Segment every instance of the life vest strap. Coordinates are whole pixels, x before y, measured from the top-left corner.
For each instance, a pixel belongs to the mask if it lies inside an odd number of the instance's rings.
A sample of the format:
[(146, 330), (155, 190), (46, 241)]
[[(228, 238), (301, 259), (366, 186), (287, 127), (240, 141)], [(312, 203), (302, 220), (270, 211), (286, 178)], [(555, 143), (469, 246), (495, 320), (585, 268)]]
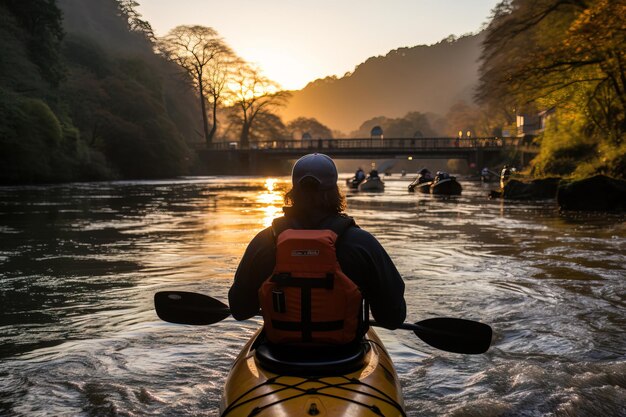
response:
[[(313, 322), (310, 325), (312, 331), (333, 331), (340, 330), (344, 324), (344, 320), (337, 320), (333, 321)], [(288, 331), (302, 331), (304, 326), (302, 322), (285, 321), (272, 319), (272, 325), (275, 329), (279, 330)]]
[[(353, 227), (358, 227), (353, 218), (343, 214), (339, 214), (330, 217), (323, 221), (316, 229), (329, 229), (336, 233), (339, 239), (348, 228)], [(294, 228), (297, 229), (303, 229), (295, 219), (288, 218), (283, 216), (284, 217), (275, 218), (272, 223), (272, 229), (274, 240), (285, 230)]]
[(280, 274), (275, 274), (271, 277), (271, 281), (281, 286), (286, 287), (309, 288), (318, 288), (333, 289), (334, 283), (334, 273), (327, 273), (325, 277), (321, 278), (299, 277), (295, 277), (288, 273), (278, 273)]

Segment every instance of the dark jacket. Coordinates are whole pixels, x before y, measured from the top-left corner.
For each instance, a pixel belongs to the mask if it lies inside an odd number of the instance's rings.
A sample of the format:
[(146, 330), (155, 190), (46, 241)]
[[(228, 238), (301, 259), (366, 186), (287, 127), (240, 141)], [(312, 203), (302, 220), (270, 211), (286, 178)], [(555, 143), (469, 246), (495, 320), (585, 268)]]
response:
[[(357, 284), (368, 302), (374, 319), (381, 325), (394, 330), (404, 322), (406, 315), (406, 306), (404, 298), (404, 283), (394, 264), (380, 243), (369, 233), (357, 227), (349, 227), (337, 241), (337, 258), (344, 273)], [(245, 320), (259, 313), (258, 291), (262, 283), (272, 274), (275, 264), (275, 240), (272, 229), (268, 227), (257, 234), (249, 244), (235, 274), (234, 282), (229, 292), (229, 302), (232, 315), (238, 320)], [(307, 221), (300, 221), (301, 228), (312, 229), (322, 229), (335, 215), (319, 215), (315, 218), (307, 217)], [(286, 217), (297, 220), (297, 216), (286, 209)]]

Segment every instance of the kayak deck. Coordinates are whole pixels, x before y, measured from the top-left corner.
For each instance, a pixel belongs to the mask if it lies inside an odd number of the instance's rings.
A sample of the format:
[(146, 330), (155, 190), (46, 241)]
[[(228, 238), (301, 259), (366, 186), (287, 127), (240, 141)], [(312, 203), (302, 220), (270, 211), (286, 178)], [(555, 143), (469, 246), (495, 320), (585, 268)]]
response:
[(400, 386), (391, 359), (374, 331), (370, 329), (365, 337), (363, 354), (356, 369), (344, 374), (329, 376), (320, 376), (314, 365), (308, 373), (300, 369), (295, 372), (286, 371), (289, 375), (272, 372), (262, 367), (255, 348), (255, 341), (259, 336), (259, 330), (246, 345), (234, 363), (226, 383), (220, 407), (220, 416), (271, 416), (275, 417), (304, 416), (332, 417), (337, 416), (405, 416)]

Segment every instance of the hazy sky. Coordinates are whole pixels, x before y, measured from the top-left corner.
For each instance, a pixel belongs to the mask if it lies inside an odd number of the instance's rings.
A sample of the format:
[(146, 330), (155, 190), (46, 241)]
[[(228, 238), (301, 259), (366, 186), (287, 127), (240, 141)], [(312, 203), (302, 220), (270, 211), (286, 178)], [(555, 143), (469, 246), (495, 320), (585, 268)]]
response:
[(259, 66), (267, 76), (288, 89), (301, 89), (310, 81), (332, 75), (341, 76), (372, 56), (384, 55), (394, 49), (438, 42), (451, 34), (458, 35), (477, 32), (489, 18), (491, 9), (500, 1), (493, 0), (218, 0), (138, 0), (141, 5), (138, 10), (151, 24), (157, 36), (161, 36), (178, 25), (201, 25), (213, 27), (241, 57)]

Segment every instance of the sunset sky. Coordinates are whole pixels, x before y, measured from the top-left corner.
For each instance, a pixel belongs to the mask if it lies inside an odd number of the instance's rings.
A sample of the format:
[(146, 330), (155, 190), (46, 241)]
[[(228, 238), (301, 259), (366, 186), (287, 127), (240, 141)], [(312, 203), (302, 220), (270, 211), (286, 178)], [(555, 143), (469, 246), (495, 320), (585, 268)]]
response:
[(259, 65), (266, 75), (287, 89), (301, 89), (310, 81), (332, 75), (342, 76), (370, 57), (382, 55), (396, 48), (436, 43), (451, 34), (458, 35), (477, 32), (488, 19), (498, 0), (264, 0), (139, 0), (140, 6), (138, 10), (151, 24), (157, 36), (161, 36), (178, 25), (201, 25), (213, 27), (238, 54), (249, 62)]

